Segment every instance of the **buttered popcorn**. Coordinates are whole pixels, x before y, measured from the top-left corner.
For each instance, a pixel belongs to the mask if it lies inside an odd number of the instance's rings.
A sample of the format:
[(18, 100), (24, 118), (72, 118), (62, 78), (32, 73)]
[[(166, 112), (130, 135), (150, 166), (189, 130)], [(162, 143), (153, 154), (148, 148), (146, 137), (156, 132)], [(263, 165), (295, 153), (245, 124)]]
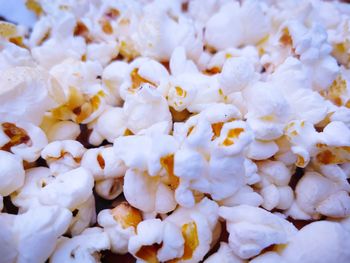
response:
[[(173, 0), (96, 0), (92, 1), (40, 0), (12, 1), (31, 11), (37, 19), (33, 25), (0, 21), (0, 261), (5, 263), (84, 262), (124, 262), (127, 258), (142, 263), (177, 262), (284, 263), (349, 262), (350, 228), (350, 5), (343, 1), (293, 0)], [(9, 14), (8, 20), (16, 22), (16, 17)], [(0, 5), (0, 17), (5, 16)]]

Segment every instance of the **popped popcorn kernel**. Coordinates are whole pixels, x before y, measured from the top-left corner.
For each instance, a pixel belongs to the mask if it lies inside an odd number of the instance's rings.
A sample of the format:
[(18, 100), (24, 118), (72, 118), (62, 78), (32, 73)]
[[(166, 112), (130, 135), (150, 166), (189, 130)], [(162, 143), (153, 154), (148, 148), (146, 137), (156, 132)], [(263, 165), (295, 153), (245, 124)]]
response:
[(185, 242), (184, 247), (184, 253), (182, 257), (184, 260), (192, 258), (193, 253), (196, 248), (198, 247), (199, 243), (197, 231), (197, 227), (195, 222), (190, 222), (185, 224), (184, 224), (181, 229), (182, 230), (182, 234), (184, 238)]
[(139, 251), (137, 251), (135, 255), (145, 261), (151, 263), (159, 263), (159, 261), (157, 257), (157, 253), (159, 249), (160, 249), (162, 245), (160, 244), (152, 244), (154, 245), (142, 246)]
[(123, 228), (133, 227), (136, 229), (137, 225), (142, 221), (142, 216), (139, 210), (131, 206), (126, 202), (123, 202), (111, 210), (111, 213), (115, 220), (119, 222)]
[(25, 130), (21, 128), (16, 126), (15, 124), (7, 122), (1, 124), (3, 132), (9, 137), (10, 141), (1, 147), (1, 149), (6, 151), (10, 151), (13, 146), (16, 146), (22, 144), (26, 144), (30, 145), (31, 144), (31, 140), (29, 136)]

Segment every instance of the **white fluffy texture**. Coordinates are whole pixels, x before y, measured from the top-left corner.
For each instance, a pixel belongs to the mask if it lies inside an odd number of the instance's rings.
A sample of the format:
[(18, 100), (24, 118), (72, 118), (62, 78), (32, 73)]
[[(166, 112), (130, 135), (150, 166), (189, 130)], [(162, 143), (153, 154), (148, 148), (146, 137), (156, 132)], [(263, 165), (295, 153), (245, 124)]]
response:
[(197, 235), (199, 243), (193, 252), (192, 257), (189, 259), (182, 261), (187, 262), (193, 262), (193, 263), (201, 261), (210, 248), (211, 243), (214, 237), (214, 229), (218, 221), (218, 213), (219, 207), (215, 202), (210, 200), (206, 198), (204, 198), (193, 207), (189, 209), (189, 208), (180, 207), (173, 212), (165, 221), (173, 223), (179, 227), (192, 222), (196, 225)]
[(82, 157), (86, 150), (82, 144), (77, 141), (73, 140), (63, 140), (59, 141), (55, 141), (49, 144), (43, 149), (41, 153), (41, 157), (46, 161), (51, 171), (54, 175), (66, 172), (74, 169), (80, 167), (80, 161)]
[(39, 125), (46, 111), (56, 106), (58, 102), (62, 102), (62, 92), (59, 86), (55, 83), (53, 81), (48, 72), (40, 68), (34, 67), (26, 67), (12, 67), (1, 71), (0, 78), (0, 84), (1, 88), (0, 97), (0, 102), (1, 106), (0, 113), (1, 118), (5, 117), (10, 119), (12, 122), (17, 121), (22, 121), (31, 122), (36, 125)]
[(71, 121), (58, 121), (50, 127), (46, 134), (48, 138), (49, 142), (63, 140), (74, 140), (79, 136), (80, 132), (80, 128), (78, 124)]
[[(2, 148), (4, 146), (8, 143), (13, 146), (10, 147), (10, 151), (19, 157), (28, 162), (34, 162), (40, 157), (40, 153), (47, 144), (48, 143), (47, 138), (44, 132), (40, 128), (33, 124), (29, 122), (24, 121), (12, 122), (7, 121), (10, 116), (6, 116), (5, 120), (1, 120), (2, 124), (2, 130), (0, 130), (0, 144)], [(9, 132), (13, 134), (8, 136), (6, 133), (6, 125), (12, 126), (8, 129), (11, 131), (13, 127), (21, 131), (17, 133)], [(18, 137), (22, 137), (28, 136), (30, 140), (24, 140), (24, 142), (18, 144), (16, 143), (13, 145), (12, 141), (16, 142), (17, 140), (21, 141)]]
[(219, 77), (219, 81), (222, 87), (222, 90), (225, 95), (227, 95), (231, 93), (240, 91), (246, 87), (255, 77), (254, 68), (253, 64), (245, 57), (240, 57), (236, 58), (231, 58), (227, 59), (223, 66), (222, 71)]
[(348, 262), (350, 259), (350, 253), (344, 244), (348, 244), (350, 241), (350, 231), (337, 222), (321, 221), (318, 222), (314, 222), (302, 228), (297, 234), (292, 237), (284, 250), (282, 250), (281, 255), (284, 260), (291, 263), (303, 261), (312, 263), (317, 262), (323, 263), (330, 262)]
[(108, 237), (106, 233), (102, 231), (102, 229), (97, 227), (85, 229), (81, 234), (72, 238), (61, 237), (59, 240), (55, 251), (50, 258), (50, 262), (54, 263), (63, 262), (88, 262), (90, 263), (101, 262), (98, 252), (109, 249), (110, 245)]
[(271, 84), (263, 82), (258, 82), (250, 86), (243, 91), (243, 96), (246, 102), (248, 113), (246, 114), (247, 122), (253, 130), (256, 138), (262, 140), (269, 140), (276, 139), (283, 134), (283, 129), (289, 117), (290, 109), (287, 101), (279, 90), (275, 89)]
[(221, 207), (219, 210), (219, 215), (227, 221), (227, 229), (229, 233), (229, 244), (232, 250), (241, 258), (246, 259), (258, 255), (265, 248), (274, 244), (287, 244), (292, 236), (298, 231), (291, 223), (281, 218), (260, 208), (244, 205), (234, 207)]
[(120, 96), (120, 91), (119, 89), (124, 80), (124, 78), (128, 73), (128, 63), (121, 61), (114, 61), (104, 68), (102, 75), (102, 79), (103, 83), (107, 89), (113, 97), (115, 101), (115, 103), (119, 103), (121, 99)]
[(0, 175), (0, 179), (1, 183), (0, 190), (0, 196), (7, 196), (21, 187), (24, 183), (25, 176), (25, 172), (22, 164), (22, 160), (14, 154), (0, 150), (0, 168), (1, 166)]
[(117, 253), (124, 254), (128, 252), (128, 247), (129, 239), (136, 234), (136, 229), (133, 227), (124, 228), (118, 221), (116, 221), (111, 213), (111, 210), (103, 210), (98, 214), (97, 221), (100, 226), (103, 227), (104, 232), (106, 232), (109, 238), (111, 246), (111, 252)]
[[(250, 0), (245, 2), (241, 5), (237, 2), (229, 2), (221, 6), (220, 10), (211, 17), (206, 24), (205, 31), (205, 40), (207, 44), (219, 50), (231, 47), (237, 47), (244, 44), (255, 44), (269, 33), (270, 23), (268, 17), (264, 15), (259, 1)], [(220, 34), (227, 28), (231, 29), (231, 34)]]
[(139, 22), (139, 26), (133, 37), (137, 50), (144, 56), (154, 58), (161, 61), (168, 61), (172, 52), (176, 47), (181, 45), (185, 47), (186, 51), (193, 57), (197, 57), (202, 50), (203, 45), (200, 32), (195, 26), (192, 20), (184, 16), (180, 15), (176, 20), (169, 14), (165, 12), (160, 12), (161, 10), (154, 8), (148, 8), (144, 13)]
[(262, 254), (256, 257), (252, 260), (251, 259), (250, 263), (273, 263), (277, 262), (282, 263), (287, 263), (287, 261), (277, 253), (275, 252), (270, 251)]
[[(228, 244), (222, 243), (219, 251), (210, 257), (207, 262), (295, 262), (300, 261), (349, 262), (350, 258), (337, 242), (349, 243), (350, 191), (348, 180), (350, 176), (350, 69), (350, 8), (346, 3), (317, 0), (306, 1), (210, 0), (175, 1), (147, 0), (100, 1), (41, 0), (29, 5), (39, 4), (37, 20), (31, 31), (16, 20), (16, 26), (0, 21), (0, 156), (0, 182), (0, 211), (11, 212), (4, 197), (9, 195), (19, 210), (18, 219), (30, 213), (40, 226), (41, 218), (34, 214), (37, 206), (58, 206), (51, 216), (61, 222), (63, 210), (74, 215), (58, 233), (41, 238), (41, 233), (56, 225), (51, 221), (41, 227), (38, 236), (40, 242), (29, 242), (23, 250), (11, 245), (22, 239), (12, 238), (7, 223), (0, 227), (0, 238), (12, 241), (0, 242), (3, 261), (45, 262), (54, 248), (57, 239), (64, 232), (74, 238), (63, 237), (51, 262), (99, 262), (99, 251), (111, 248), (116, 253), (137, 253), (143, 246), (155, 253), (158, 261), (200, 262), (218, 242), (222, 223), (226, 223), (230, 235)], [(104, 230), (96, 228), (82, 231), (96, 222), (96, 207), (92, 189), (101, 198), (113, 201), (122, 193), (129, 203), (142, 213), (143, 222), (139, 224), (139, 230), (123, 229), (110, 210), (101, 211), (98, 221)], [(182, 258), (191, 241), (187, 232), (196, 224), (199, 245), (189, 259)], [(326, 217), (326, 222), (311, 223), (299, 232), (286, 220), (316, 220)], [(36, 228), (22, 222), (24, 236)], [(49, 168), (38, 167), (42, 156)], [(0, 214), (0, 218), (15, 218), (14, 214)], [(138, 262), (148, 261), (139, 257)]]
[(99, 145), (105, 140), (111, 143), (120, 136), (124, 135), (127, 128), (126, 125), (126, 116), (122, 108), (118, 107), (109, 107), (100, 115), (94, 123), (90, 124), (92, 131), (89, 138), (89, 142), (94, 145)]
[(159, 219), (149, 219), (145, 220), (138, 224), (137, 229), (137, 234), (131, 237), (129, 241), (128, 250), (137, 258), (136, 253), (144, 246), (150, 246), (154, 244), (162, 244), (162, 246), (157, 252), (156, 250), (158, 260), (162, 262), (172, 259), (177, 258), (182, 256), (183, 252), (184, 241), (181, 233), (181, 229), (177, 228), (174, 224), (170, 222), (162, 221)]
[(50, 171), (48, 168), (40, 167), (27, 170), (25, 180), (23, 187), (18, 190), (16, 195), (12, 196), (12, 201), (23, 210), (29, 209), (34, 205), (38, 203), (45, 205), (56, 205), (70, 209), (72, 211), (89, 199), (92, 194), (93, 182), (93, 178), (90, 172), (83, 168), (79, 168), (57, 175), (56, 177), (52, 176)]
[(244, 261), (235, 255), (227, 243), (222, 242), (221, 241), (219, 250), (212, 255), (203, 262), (208, 263), (215, 263), (219, 262), (226, 263), (243, 263)]
[(36, 206), (26, 212), (18, 215), (14, 215), (3, 213), (0, 214), (0, 223), (1, 227), (0, 232), (0, 239), (1, 243), (0, 250), (1, 261), (5, 263), (17, 262), (20, 263), (25, 263), (45, 262), (54, 250), (57, 243), (58, 238), (65, 233), (70, 223), (72, 216), (69, 210), (55, 206)]
[(178, 148), (178, 144), (174, 137), (169, 135), (161, 134), (157, 134), (153, 135), (145, 134), (146, 135), (125, 136), (117, 138), (114, 143), (114, 149), (116, 156), (122, 160), (128, 168), (137, 169), (141, 171), (147, 171), (151, 176), (155, 176), (163, 170), (164, 170), (161, 163), (161, 159), (171, 155), (175, 153)]
[(153, 177), (146, 173), (131, 169), (127, 169), (124, 179), (124, 194), (127, 201), (133, 206), (145, 212), (167, 213), (175, 209), (177, 203), (176, 203), (173, 190), (165, 183), (162, 182), (160, 176)]
[(111, 178), (117, 178), (121, 177), (125, 174), (126, 168), (119, 156), (115, 154), (113, 147), (102, 147), (98, 148), (88, 149), (84, 154), (81, 161), (81, 166), (85, 168), (91, 172), (94, 177), (95, 181), (98, 181)]
[[(127, 128), (131, 130), (135, 134), (139, 133), (141, 130), (146, 129), (158, 123), (163, 122), (167, 123), (170, 130), (172, 117), (169, 110), (167, 102), (163, 96), (154, 88), (149, 85), (144, 84), (133, 94), (127, 94), (123, 108), (127, 120), (126, 124)], [(143, 116), (149, 116), (146, 118)]]
[[(308, 214), (310, 218), (318, 218), (320, 214), (332, 217), (340, 218), (349, 216), (350, 212), (350, 199), (349, 195), (350, 187), (346, 180), (346, 179), (331, 180), (315, 172), (308, 172), (301, 178), (296, 187), (296, 204), (304, 213)], [(294, 218), (296, 216), (290, 215)]]

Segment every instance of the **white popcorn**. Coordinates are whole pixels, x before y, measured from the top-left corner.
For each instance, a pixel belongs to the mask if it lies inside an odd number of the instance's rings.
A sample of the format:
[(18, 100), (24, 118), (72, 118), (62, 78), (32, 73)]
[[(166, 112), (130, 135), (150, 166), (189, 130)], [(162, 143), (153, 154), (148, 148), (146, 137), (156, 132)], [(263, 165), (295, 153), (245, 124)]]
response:
[(57, 106), (57, 103), (62, 101), (64, 97), (60, 87), (58, 85), (45, 70), (37, 67), (26, 67), (12, 67), (1, 71), (0, 78), (0, 85), (2, 88), (0, 94), (0, 101), (1, 105), (0, 113), (0, 117), (8, 119), (12, 122), (21, 121), (31, 122), (36, 125), (39, 125), (46, 111)]
[(187, 17), (181, 15), (175, 20), (165, 12), (160, 12), (156, 9), (145, 11), (139, 22), (140, 23), (138, 30), (133, 38), (137, 48), (142, 55), (145, 56), (155, 58), (161, 61), (167, 61), (170, 57), (172, 52), (177, 46), (182, 45), (193, 58), (198, 57), (203, 45), (201, 37), (201, 32), (195, 26), (192, 20)]
[[(231, 47), (237, 47), (244, 44), (255, 44), (267, 35), (270, 27), (268, 17), (264, 15), (261, 7), (258, 1), (250, 0), (251, 1), (246, 1), (241, 5), (237, 2), (228, 2), (221, 6), (220, 10), (211, 17), (207, 22), (205, 29), (205, 40), (207, 44), (219, 50)], [(227, 28), (232, 30), (232, 34), (220, 34)]]
[(168, 179), (157, 176), (151, 176), (145, 172), (141, 172), (133, 169), (127, 169), (124, 179), (124, 194), (127, 201), (133, 206), (145, 212), (149, 212), (166, 213), (174, 210), (177, 204), (175, 200), (174, 193), (171, 184), (173, 182), (165, 182)]
[(165, 221), (170, 222), (178, 226), (181, 230), (184, 241), (184, 253), (180, 259), (182, 262), (198, 262), (202, 260), (204, 256), (209, 250), (214, 237), (214, 233), (218, 220), (218, 205), (214, 202), (206, 198), (204, 198), (191, 209), (180, 207), (173, 212), (170, 216), (165, 219)]
[(218, 262), (227, 263), (243, 263), (244, 261), (235, 255), (227, 243), (222, 242), (221, 241), (219, 250), (204, 261), (206, 263), (214, 263)]
[(247, 157), (254, 160), (264, 160), (269, 158), (276, 154), (279, 149), (277, 144), (273, 141), (268, 141), (254, 140), (249, 146), (247, 150)]
[(282, 258), (287, 262), (300, 262), (300, 260), (307, 262), (320, 262), (324, 263), (329, 262), (347, 262), (350, 258), (350, 254), (344, 245), (350, 243), (350, 234), (348, 230), (340, 224), (336, 222), (324, 221), (320, 221), (311, 223), (302, 228), (298, 233), (291, 238), (287, 246), (280, 253)]
[(88, 149), (84, 154), (81, 161), (81, 166), (85, 168), (90, 171), (93, 175), (96, 181), (109, 178), (116, 178), (121, 177), (125, 174), (126, 169), (121, 160), (119, 156), (114, 153), (113, 147), (103, 147), (99, 148)]
[(14, 67), (19, 66), (27, 66), (31, 67), (35, 66), (34, 61), (29, 52), (27, 49), (23, 48), (9, 42), (6, 42), (0, 41), (0, 48), (1, 52), (0, 57), (0, 69), (3, 70)]
[(283, 263), (287, 263), (287, 261), (277, 253), (275, 252), (270, 252), (272, 251), (261, 254), (250, 261), (252, 263), (273, 263), (278, 262)]
[[(0, 150), (0, 168), (1, 166), (0, 175), (1, 184), (0, 189), (0, 193), (1, 199), (3, 196), (7, 196), (21, 187), (24, 183), (24, 179), (25, 173), (23, 167), (22, 160), (17, 156), (7, 152)], [(1, 201), (1, 207), (2, 205), (2, 199)]]
[(156, 219), (150, 219), (142, 221), (138, 224), (137, 229), (137, 235), (132, 236), (129, 241), (128, 250), (137, 258), (147, 262), (159, 262), (157, 261), (165, 262), (165, 261), (180, 257), (184, 254), (184, 248), (185, 242), (182, 235), (181, 229), (177, 228), (173, 223)]
[(91, 122), (102, 113), (106, 106), (106, 98), (105, 100), (106, 93), (103, 89), (100, 78), (103, 70), (101, 65), (97, 62), (88, 61), (88, 63), (73, 59), (68, 59), (56, 65), (50, 70), (50, 74), (60, 83), (64, 91), (66, 99), (59, 107), (54, 108), (51, 112), (54, 118), (62, 120), (72, 120), (77, 123), (81, 123), (85, 124)]
[(45, 262), (54, 250), (58, 239), (68, 228), (71, 218), (71, 213), (67, 209), (56, 206), (36, 206), (22, 214), (14, 215), (3, 213), (0, 214), (0, 223), (1, 227), (0, 232), (0, 238), (2, 246), (0, 248), (0, 255), (3, 263), (17, 262), (21, 263), (28, 262)]
[(49, 141), (50, 142), (62, 140), (75, 140), (79, 135), (81, 131), (79, 125), (71, 121), (56, 121), (52, 126), (48, 127), (46, 134)]
[(101, 65), (106, 66), (113, 58), (117, 57), (119, 50), (118, 45), (116, 42), (112, 41), (107, 41), (109, 42), (96, 43), (92, 43), (87, 46), (86, 55), (86, 59), (89, 60), (93, 61), (97, 61), (101, 63)]
[(247, 104), (248, 113), (246, 114), (247, 122), (253, 130), (257, 139), (264, 140), (269, 140), (276, 139), (283, 134), (283, 129), (288, 119), (290, 110), (287, 102), (283, 95), (275, 87), (268, 83), (262, 82), (258, 82), (243, 91), (243, 96)]
[(70, 226), (68, 230), (71, 235), (74, 236), (79, 234), (87, 227), (96, 223), (95, 199), (93, 195), (91, 195), (85, 202), (80, 205), (79, 205), (72, 211), (73, 217), (71, 221)]
[(219, 77), (219, 81), (222, 87), (223, 94), (227, 95), (233, 92), (241, 91), (243, 89), (255, 78), (254, 73), (254, 68), (250, 61), (244, 57), (240, 57), (236, 58), (231, 58), (227, 59), (223, 66), (222, 71)]
[[(350, 4), (317, 0), (306, 1), (210, 0), (197, 1), (127, 0), (116, 1), (30, 0), (24, 4), (37, 18), (32, 28), (22, 25), (23, 17), (17, 19), (17, 11), (8, 15), (5, 9), (0, 14), (14, 23), (0, 22), (0, 155), (2, 184), (0, 188), (0, 244), (0, 255), (3, 262), (104, 262), (105, 249), (109, 260), (110, 253), (133, 255), (137, 262), (283, 262), (349, 262), (350, 256), (342, 245), (349, 243), (350, 217), (350, 88), (350, 17)], [(291, 222), (299, 226), (303, 219), (307, 225), (298, 232)], [(228, 241), (218, 244), (228, 234), (221, 229), (224, 222), (229, 235)], [(14, 211), (9, 198), (18, 209), (18, 215), (6, 214)], [(322, 222), (306, 222), (325, 218)], [(110, 202), (111, 208), (101, 211)]]
[(220, 216), (227, 220), (227, 229), (229, 233), (229, 244), (231, 249), (241, 258), (246, 259), (257, 255), (265, 248), (273, 244), (286, 244), (297, 231), (293, 225), (287, 221), (260, 208), (243, 205), (229, 208), (227, 207), (221, 207), (219, 211)]
[(286, 165), (281, 162), (277, 161), (273, 161), (267, 160), (258, 163), (259, 173), (265, 177), (269, 182), (278, 186), (287, 186), (291, 178), (292, 174), (291, 172)]
[(100, 145), (104, 139), (111, 143), (120, 136), (124, 135), (127, 131), (126, 115), (122, 108), (116, 107), (109, 107), (97, 118), (96, 122), (90, 124), (89, 126), (93, 129), (91, 135), (90, 133), (89, 142), (94, 145)]
[[(350, 210), (349, 203), (350, 198), (348, 194), (350, 188), (346, 180), (340, 181), (333, 181), (315, 172), (308, 172), (301, 178), (296, 187), (296, 205), (305, 213), (309, 215), (309, 218), (318, 218), (322, 214), (331, 217), (340, 218), (349, 216)], [(290, 215), (294, 218), (293, 214)]]
[[(161, 122), (165, 122), (168, 123), (170, 129), (172, 117), (168, 108), (168, 105), (164, 97), (155, 89), (149, 85), (144, 84), (133, 94), (127, 94), (123, 108), (127, 120), (126, 125), (128, 129), (135, 134), (136, 134), (142, 130), (151, 127), (151, 126)], [(145, 114), (149, 117), (144, 118)]]
[(0, 141), (1, 149), (11, 152), (28, 162), (33, 162), (39, 158), (41, 150), (47, 145), (47, 139), (45, 133), (38, 127), (29, 122), (22, 121), (14, 122), (14, 123), (6, 121), (6, 119), (1, 121)]
[(38, 167), (27, 170), (24, 185), (11, 197), (14, 204), (24, 210), (28, 209), (37, 203), (40, 203), (44, 205), (57, 205), (68, 208), (72, 211), (89, 199), (92, 194), (93, 182), (93, 177), (89, 171), (81, 167), (58, 175), (56, 177), (52, 176), (50, 170), (44, 167)]
[(270, 211), (275, 208), (285, 210), (289, 208), (292, 205), (294, 197), (292, 188), (288, 186), (276, 186), (272, 184), (269, 185), (261, 189), (260, 193), (263, 199), (262, 207)]
[(127, 95), (131, 94), (135, 95), (142, 85), (148, 84), (154, 88), (155, 88), (165, 81), (167, 81), (169, 77), (169, 73), (163, 65), (156, 61), (145, 57), (140, 58), (136, 59), (128, 65), (127, 69), (124, 69), (124, 65), (121, 73), (123, 80), (119, 88), (120, 97), (124, 100), (126, 99)]
[(127, 203), (125, 202), (120, 204), (116, 207), (110, 210), (102, 210), (98, 215), (98, 223), (104, 230), (107, 233), (110, 240), (112, 252), (117, 253), (124, 254), (128, 252), (128, 245), (130, 238), (136, 234), (136, 228), (138, 224), (142, 221), (142, 216), (139, 210), (135, 209)]
[(119, 89), (124, 80), (125, 77), (127, 76), (129, 67), (127, 62), (121, 61), (113, 61), (107, 66), (103, 69), (102, 78), (103, 83), (114, 99), (114, 103), (118, 105), (118, 103), (119, 105), (121, 100), (120, 95), (120, 91)]
[(57, 262), (89, 262), (93, 263), (97, 262), (101, 262), (99, 252), (110, 248), (109, 240), (107, 234), (103, 232), (101, 228), (95, 227), (85, 229), (81, 234), (72, 238), (61, 237), (58, 242), (57, 246), (54, 252), (50, 258), (50, 262), (54, 263)]
[(295, 161), (296, 166), (304, 168), (309, 162), (311, 157), (315, 154), (316, 149), (316, 145), (319, 141), (320, 136), (317, 132), (312, 124), (308, 122), (302, 121), (290, 121), (285, 128), (285, 134), (288, 140), (291, 144), (291, 151), (297, 156), (296, 163)]
[(224, 206), (231, 207), (244, 204), (247, 205), (259, 207), (264, 201), (263, 197), (252, 189), (252, 188), (248, 186), (244, 186), (238, 190), (235, 194), (229, 197), (219, 201), (219, 205)]
[(43, 149), (41, 153), (41, 157), (46, 160), (51, 172), (55, 175), (61, 173), (68, 172), (66, 171), (72, 170), (79, 167), (81, 159), (86, 150), (82, 144), (76, 141), (72, 140), (63, 140), (61, 141), (55, 141), (49, 144)]

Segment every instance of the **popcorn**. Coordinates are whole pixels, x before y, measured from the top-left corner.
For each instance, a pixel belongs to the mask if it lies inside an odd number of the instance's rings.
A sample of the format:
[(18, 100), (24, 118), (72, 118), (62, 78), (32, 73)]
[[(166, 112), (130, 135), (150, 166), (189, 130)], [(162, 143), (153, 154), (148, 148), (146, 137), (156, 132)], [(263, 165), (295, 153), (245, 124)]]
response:
[(122, 99), (126, 100), (127, 95), (134, 94), (134, 96), (143, 84), (148, 84), (155, 88), (163, 82), (169, 78), (169, 74), (164, 66), (158, 62), (154, 60), (146, 58), (141, 57), (141, 58), (136, 59), (128, 65), (128, 68), (123, 70), (120, 74), (123, 74), (123, 81), (119, 88), (119, 92)]
[(44, 205), (49, 205), (53, 204), (68, 208), (73, 210), (83, 203), (88, 200), (92, 193), (93, 181), (92, 175), (85, 168), (79, 168), (57, 175), (56, 177), (52, 176), (50, 170), (44, 167), (36, 167), (38, 168), (33, 168), (26, 171), (25, 184), (11, 197), (14, 204), (24, 210), (30, 209), (33, 204), (40, 203)]
[(227, 243), (222, 242), (221, 241), (219, 250), (204, 261), (206, 263), (213, 263), (217, 262), (230, 263), (243, 263), (244, 261), (235, 255)]
[[(0, 179), (4, 182), (0, 189), (0, 256), (4, 262), (101, 262), (110, 257), (110, 253), (133, 255), (137, 262), (300, 262), (349, 262), (350, 256), (339, 243), (349, 244), (350, 212), (350, 108), (349, 80), (350, 11), (349, 4), (320, 1), (232, 1), (226, 0), (182, 1), (141, 0), (118, 1), (28, 0), (25, 6), (38, 17), (31, 29), (22, 25), (22, 18), (13, 24), (0, 21), (0, 138)], [(16, 20), (16, 13), (4, 17)]]
[(269, 140), (276, 139), (283, 134), (283, 128), (287, 121), (289, 116), (289, 107), (288, 103), (282, 94), (272, 86), (267, 83), (262, 82), (258, 82), (243, 91), (243, 96), (247, 104), (248, 113), (246, 114), (247, 122), (253, 130), (257, 139), (264, 140)]
[(72, 238), (61, 237), (58, 242), (57, 246), (54, 252), (50, 258), (50, 262), (100, 262), (100, 256), (99, 252), (110, 248), (109, 240), (107, 234), (103, 232), (101, 228), (95, 227), (85, 229), (80, 235)]
[(218, 218), (218, 205), (214, 202), (206, 198), (204, 198), (191, 209), (181, 207), (175, 210), (170, 216), (165, 219), (165, 221), (173, 223), (181, 228), (182, 235), (184, 242), (183, 247), (184, 245), (183, 255), (179, 259), (185, 262), (198, 262), (202, 260), (204, 256), (209, 250), (214, 238), (214, 233)]
[(27, 170), (25, 180), (24, 186), (11, 195), (11, 199), (14, 204), (20, 208), (20, 211), (26, 211), (31, 210), (33, 206), (40, 205), (56, 205), (68, 209), (74, 214), (74, 218), (71, 222), (70, 231), (73, 235), (80, 231), (81, 231), (94, 221), (95, 214), (94, 205), (94, 200), (92, 195), (93, 181), (92, 175), (85, 168), (79, 168), (53, 176), (48, 168), (42, 167), (38, 167)]
[[(217, 12), (207, 21), (205, 29), (205, 34), (204, 38), (206, 43), (218, 50), (233, 47), (237, 47), (246, 44), (256, 44), (267, 35), (270, 27), (270, 22), (267, 16), (265, 16), (259, 2), (255, 1), (246, 1), (241, 5), (237, 2), (234, 3), (228, 2), (222, 5), (218, 12)], [(220, 34), (225, 28), (232, 28), (234, 33), (228, 35)]]
[(77, 138), (80, 135), (81, 131), (79, 125), (71, 121), (59, 121), (54, 124), (54, 125), (50, 127), (49, 131), (46, 133), (48, 138), (49, 142), (61, 140), (73, 140)]
[(110, 210), (103, 210), (99, 213), (97, 221), (99, 225), (103, 227), (104, 231), (107, 233), (110, 240), (112, 252), (117, 253), (124, 254), (128, 252), (128, 245), (130, 238), (136, 234), (136, 228), (141, 221), (142, 223), (142, 216), (139, 210), (131, 206), (126, 202), (120, 204), (114, 208)]
[(33, 162), (38, 159), (40, 155), (40, 151), (45, 147), (47, 143), (47, 139), (45, 134), (40, 128), (36, 126), (31, 123), (23, 121), (19, 121), (14, 123), (6, 121), (6, 120), (1, 121), (0, 140), (1, 150), (11, 152), (24, 160), (28, 162)]
[(45, 262), (54, 250), (59, 237), (64, 234), (68, 227), (71, 219), (71, 214), (67, 209), (56, 206), (36, 206), (22, 214), (16, 215), (1, 213), (0, 216), (0, 223), (1, 227), (0, 234), (2, 246), (0, 248), (0, 254), (4, 262), (11, 262), (15, 261), (20, 262)]
[(82, 144), (76, 141), (72, 140), (65, 140), (61, 141), (57, 141), (50, 143), (43, 149), (41, 153), (41, 157), (46, 160), (51, 172), (55, 175), (61, 173), (68, 172), (66, 171), (72, 170), (79, 167), (81, 159), (85, 151), (86, 150)]
[[(142, 130), (151, 127), (151, 126), (161, 122), (164, 122), (168, 124), (170, 131), (171, 121), (171, 115), (166, 101), (164, 97), (162, 97), (160, 93), (149, 85), (143, 85), (133, 94), (127, 94), (123, 108), (125, 116), (127, 116), (126, 126), (132, 133), (137, 134)], [(145, 113), (149, 118), (143, 118)]]
[(0, 194), (1, 198), (0, 203), (1, 208), (0, 210), (1, 212), (3, 206), (2, 197), (7, 196), (18, 189), (23, 186), (25, 173), (23, 168), (22, 161), (19, 157), (13, 154), (0, 150), (0, 161), (1, 163), (0, 167), (2, 167), (0, 174), (1, 185), (0, 190)]
[(95, 122), (88, 125), (93, 129), (91, 135), (90, 133), (89, 142), (94, 145), (100, 145), (104, 139), (111, 143), (120, 136), (125, 135), (128, 131), (126, 125), (127, 125), (126, 120), (126, 115), (122, 108), (116, 107), (107, 107), (104, 111), (97, 119)]
[(2, 87), (0, 97), (0, 102), (2, 106), (0, 110), (0, 115), (1, 119), (6, 118), (12, 122), (23, 121), (30, 122), (35, 125), (39, 125), (46, 111), (55, 107), (60, 102), (63, 100), (63, 94), (58, 84), (50, 76), (45, 70), (35, 67), (21, 66), (19, 67), (11, 67), (1, 71), (0, 78), (0, 86)]
[(227, 221), (227, 229), (229, 233), (229, 246), (240, 258), (247, 259), (257, 255), (265, 248), (273, 244), (287, 244), (292, 236), (296, 234), (297, 230), (291, 223), (260, 208), (243, 205), (229, 208), (227, 207), (221, 207), (219, 210), (219, 215)]
[(9, 69), (9, 68), (21, 66), (32, 67), (35, 65), (33, 59), (30, 54), (28, 50), (24, 48), (10, 42), (4, 41), (0, 41), (0, 48), (1, 52), (0, 57), (0, 69), (2, 70)]
[(227, 95), (233, 92), (241, 91), (243, 89), (255, 78), (254, 69), (253, 65), (251, 64), (249, 60), (243, 57), (239, 57), (237, 58), (230, 58), (226, 60), (223, 66), (222, 71), (219, 78), (219, 81), (222, 87), (223, 94)]
[[(348, 216), (350, 209), (348, 206), (349, 202), (349, 198), (348, 193), (350, 190), (349, 186), (346, 180), (340, 181), (333, 181), (315, 172), (308, 172), (301, 178), (296, 187), (296, 205), (311, 218), (319, 218), (320, 214), (322, 214), (331, 217), (340, 218)], [(298, 215), (292, 213), (291, 216), (298, 218)]]
[(127, 201), (133, 206), (145, 212), (155, 212), (163, 214), (174, 210), (177, 204), (176, 202), (171, 184), (171, 181), (168, 183), (166, 178), (158, 176), (151, 176), (146, 173), (131, 169), (127, 169), (124, 179), (124, 195)]
[(271, 251), (262, 254), (256, 257), (252, 260), (249, 262), (256, 263), (272, 263), (277, 262), (286, 263), (287, 261), (277, 253), (275, 252), (271, 252)]
[(170, 57), (172, 52), (177, 46), (182, 45), (193, 58), (197, 57), (202, 50), (202, 42), (201, 33), (195, 26), (192, 20), (184, 16), (180, 15), (176, 17), (176, 20), (165, 12), (160, 12), (156, 9), (149, 8), (145, 10), (139, 21), (139, 26), (135, 35), (133, 36), (136, 48), (140, 52), (142, 56), (154, 58), (161, 61), (167, 61)]
[(184, 254), (184, 242), (185, 242), (182, 236), (181, 230), (173, 224), (169, 222), (162, 221), (158, 219), (150, 219), (142, 221), (138, 224), (137, 229), (137, 235), (132, 236), (129, 241), (128, 250), (137, 258), (144, 261), (149, 262), (164, 262), (175, 258), (180, 257)]
[[(300, 262), (301, 259), (310, 262), (346, 262), (350, 257), (349, 251), (345, 249), (345, 247), (341, 244), (346, 244), (349, 242), (350, 238), (349, 232), (340, 224), (336, 222), (324, 221), (317, 221), (319, 222), (314, 222), (304, 227), (295, 235), (290, 240), (290, 241), (280, 254), (283, 259), (288, 262)], [(317, 244), (314, 240), (318, 240)]]

